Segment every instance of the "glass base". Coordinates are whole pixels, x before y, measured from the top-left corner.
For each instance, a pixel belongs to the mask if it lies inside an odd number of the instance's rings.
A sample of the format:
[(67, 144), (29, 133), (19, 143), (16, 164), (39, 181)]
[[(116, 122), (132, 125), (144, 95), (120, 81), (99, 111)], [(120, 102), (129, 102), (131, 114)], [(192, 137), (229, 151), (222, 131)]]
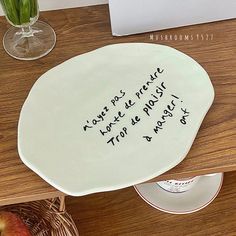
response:
[(56, 34), (51, 26), (41, 21), (37, 21), (36, 23), (31, 26), (26, 28), (22, 28), (12, 27), (8, 29), (4, 36), (3, 41), (3, 46), (5, 50), (8, 54), (14, 58), (21, 60), (34, 60), (42, 57), (46, 55), (54, 48), (56, 41)]

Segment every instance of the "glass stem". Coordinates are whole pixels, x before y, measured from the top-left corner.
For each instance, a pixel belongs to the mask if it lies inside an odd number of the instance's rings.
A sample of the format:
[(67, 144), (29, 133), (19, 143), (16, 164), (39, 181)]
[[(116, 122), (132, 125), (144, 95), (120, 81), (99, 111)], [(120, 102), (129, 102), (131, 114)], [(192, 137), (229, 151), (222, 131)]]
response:
[(31, 26), (26, 26), (21, 28), (22, 32), (22, 37), (31, 37), (35, 34), (34, 33)]

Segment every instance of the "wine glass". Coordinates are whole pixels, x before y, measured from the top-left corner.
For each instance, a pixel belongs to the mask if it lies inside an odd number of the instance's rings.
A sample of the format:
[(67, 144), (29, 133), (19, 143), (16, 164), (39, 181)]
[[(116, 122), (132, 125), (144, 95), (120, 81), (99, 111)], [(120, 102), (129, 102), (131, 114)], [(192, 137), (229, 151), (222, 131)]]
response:
[(12, 26), (8, 29), (3, 38), (3, 45), (6, 52), (11, 56), (17, 59), (22, 60), (34, 60), (42, 57), (46, 55), (54, 48), (56, 41), (56, 34), (51, 26), (41, 21), (38, 21), (39, 11), (38, 0), (0, 0), (1, 5), (5, 14), (7, 20)]

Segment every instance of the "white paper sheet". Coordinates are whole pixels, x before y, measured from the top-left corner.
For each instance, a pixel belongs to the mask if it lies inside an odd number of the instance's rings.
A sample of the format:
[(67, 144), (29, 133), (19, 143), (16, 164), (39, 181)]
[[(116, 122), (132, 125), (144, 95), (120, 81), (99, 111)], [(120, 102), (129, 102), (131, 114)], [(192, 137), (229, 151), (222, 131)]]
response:
[(113, 35), (119, 36), (164, 29), (188, 25), (203, 23), (226, 19), (235, 18), (236, 16), (236, 0), (109, 0), (109, 4), (111, 17), (112, 31)]

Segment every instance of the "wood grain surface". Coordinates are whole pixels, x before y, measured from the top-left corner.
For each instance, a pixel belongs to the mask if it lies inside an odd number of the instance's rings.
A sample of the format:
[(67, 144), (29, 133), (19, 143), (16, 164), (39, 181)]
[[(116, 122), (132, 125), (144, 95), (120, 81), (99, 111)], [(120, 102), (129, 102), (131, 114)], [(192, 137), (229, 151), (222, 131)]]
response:
[[(236, 20), (232, 20), (168, 30), (125, 37), (112, 37), (109, 19), (109, 13), (107, 5), (46, 12), (42, 12), (40, 18), (44, 21), (50, 23), (56, 32), (57, 36), (56, 48), (47, 56), (35, 61), (18, 61), (8, 56), (0, 45), (0, 205), (53, 197), (61, 194), (25, 166), (19, 158), (17, 150), (17, 123), (22, 105), (35, 81), (45, 72), (49, 69), (72, 57), (109, 44), (125, 42), (144, 42), (165, 44), (180, 50), (194, 58), (206, 69), (210, 76), (215, 89), (216, 97), (213, 105), (205, 119), (190, 152), (184, 161), (172, 170), (155, 179), (167, 179), (184, 177), (216, 172), (236, 170), (236, 147), (235, 143), (236, 137), (236, 54)], [(156, 40), (157, 35), (189, 35), (189, 40)], [(0, 17), (0, 39), (9, 27), (4, 17)], [(203, 34), (206, 40), (197, 39), (197, 35)], [(206, 34), (213, 35), (213, 40), (206, 39)], [(192, 41), (190, 35), (194, 36)]]
[(155, 236), (236, 236), (236, 226), (235, 222), (236, 216), (236, 172), (229, 172), (225, 174), (223, 186), (217, 198), (209, 205), (205, 208), (195, 213), (184, 215), (173, 215), (159, 211), (149, 205), (141, 199), (132, 187), (125, 189), (112, 192), (102, 193), (77, 198), (69, 197), (66, 198), (67, 211), (71, 214), (79, 230), (80, 236)]

